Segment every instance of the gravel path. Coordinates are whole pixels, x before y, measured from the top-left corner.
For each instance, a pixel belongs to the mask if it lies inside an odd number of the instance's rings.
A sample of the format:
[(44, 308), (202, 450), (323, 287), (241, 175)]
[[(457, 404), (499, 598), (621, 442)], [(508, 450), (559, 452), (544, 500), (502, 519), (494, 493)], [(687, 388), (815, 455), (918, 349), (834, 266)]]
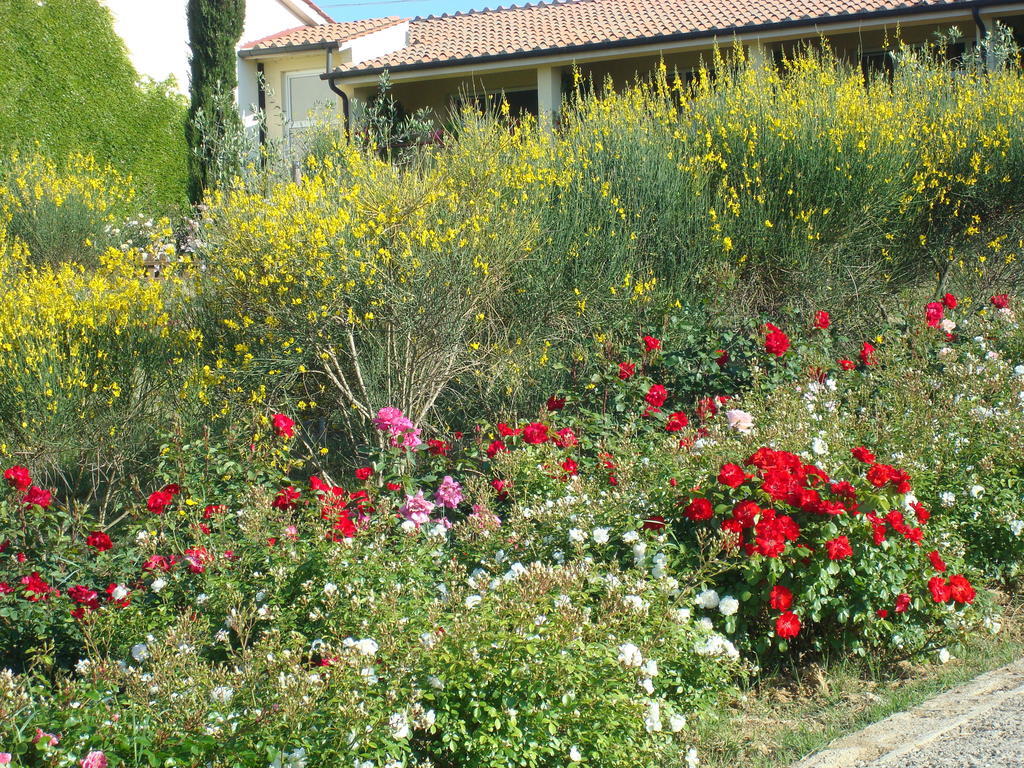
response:
[(1024, 658), (933, 697), (906, 711), (892, 715), (862, 730), (835, 741), (825, 749), (798, 762), (790, 768), (1024, 768)]
[(1024, 692), (1008, 699), (999, 706), (947, 732), (937, 739), (909, 753), (896, 757), (886, 757), (863, 765), (867, 768), (1021, 768), (1024, 764)]

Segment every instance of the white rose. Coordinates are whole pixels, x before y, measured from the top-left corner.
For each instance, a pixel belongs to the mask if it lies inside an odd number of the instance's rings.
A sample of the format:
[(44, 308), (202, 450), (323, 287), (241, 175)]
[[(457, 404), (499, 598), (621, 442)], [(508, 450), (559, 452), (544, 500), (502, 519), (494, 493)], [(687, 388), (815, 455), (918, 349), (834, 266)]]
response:
[(628, 667), (641, 667), (643, 660), (640, 650), (635, 644), (629, 643), (624, 643), (618, 647), (618, 661)]
[(718, 607), (720, 600), (718, 593), (712, 589), (706, 589), (697, 595), (695, 602), (699, 607), (710, 610)]
[(735, 598), (731, 596), (725, 596), (719, 601), (718, 609), (723, 616), (730, 616), (737, 613), (739, 606), (739, 601)]
[(609, 540), (609, 528), (595, 528), (592, 533), (595, 543), (600, 544), (606, 544)]

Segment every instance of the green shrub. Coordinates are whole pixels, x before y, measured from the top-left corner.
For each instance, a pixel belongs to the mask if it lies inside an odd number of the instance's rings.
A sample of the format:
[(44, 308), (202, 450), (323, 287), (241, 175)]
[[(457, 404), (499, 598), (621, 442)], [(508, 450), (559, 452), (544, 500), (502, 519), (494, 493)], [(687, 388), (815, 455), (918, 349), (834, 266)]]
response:
[(86, 153), (131, 175), (143, 195), (141, 201), (149, 214), (175, 212), (185, 201), (187, 153), (184, 134), (186, 106), (183, 99), (163, 83), (141, 82), (113, 26), (109, 11), (97, 0), (1, 0), (0, 13), (5, 22), (0, 29), (0, 44), (6, 52), (0, 64), (0, 137), (0, 155), (7, 156), (13, 150), (42, 153), (59, 161), (74, 153)]

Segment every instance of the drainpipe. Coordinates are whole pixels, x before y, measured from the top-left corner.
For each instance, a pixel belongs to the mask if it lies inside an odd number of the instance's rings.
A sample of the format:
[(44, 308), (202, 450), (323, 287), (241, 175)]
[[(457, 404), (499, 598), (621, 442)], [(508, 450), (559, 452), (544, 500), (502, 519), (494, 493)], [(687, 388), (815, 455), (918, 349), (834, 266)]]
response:
[[(349, 132), (350, 114), (349, 97), (342, 89), (337, 86), (335, 79), (328, 77), (328, 84), (331, 90), (340, 97), (342, 104), (345, 134), (346, 141), (348, 138)], [(332, 56), (333, 51), (337, 49), (337, 45), (327, 46), (326, 53), (326, 71), (329, 75), (333, 70)]]
[(976, 37), (978, 45), (982, 50), (983, 55), (981, 58), (983, 67), (989, 70), (988, 59), (987, 44), (984, 43), (987, 32), (986, 25), (981, 17), (978, 4), (972, 8), (972, 15), (976, 28)]
[(266, 123), (265, 119), (266, 111), (265, 67), (263, 63), (257, 63), (257, 81), (258, 95), (257, 106), (259, 114), (259, 143), (261, 147), (266, 145)]

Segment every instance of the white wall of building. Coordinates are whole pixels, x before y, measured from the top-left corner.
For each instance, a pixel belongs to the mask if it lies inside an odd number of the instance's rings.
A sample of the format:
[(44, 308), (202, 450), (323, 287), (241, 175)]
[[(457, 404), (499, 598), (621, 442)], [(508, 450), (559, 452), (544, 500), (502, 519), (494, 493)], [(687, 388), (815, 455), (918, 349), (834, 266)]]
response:
[[(132, 61), (139, 73), (159, 81), (173, 77), (180, 92), (187, 93), (189, 81), (189, 53), (186, 9), (188, 0), (101, 0), (113, 13), (115, 29), (125, 42)], [(245, 26), (240, 43), (261, 38), (286, 29), (312, 23), (323, 23), (327, 21), (301, 0), (247, 0)]]

